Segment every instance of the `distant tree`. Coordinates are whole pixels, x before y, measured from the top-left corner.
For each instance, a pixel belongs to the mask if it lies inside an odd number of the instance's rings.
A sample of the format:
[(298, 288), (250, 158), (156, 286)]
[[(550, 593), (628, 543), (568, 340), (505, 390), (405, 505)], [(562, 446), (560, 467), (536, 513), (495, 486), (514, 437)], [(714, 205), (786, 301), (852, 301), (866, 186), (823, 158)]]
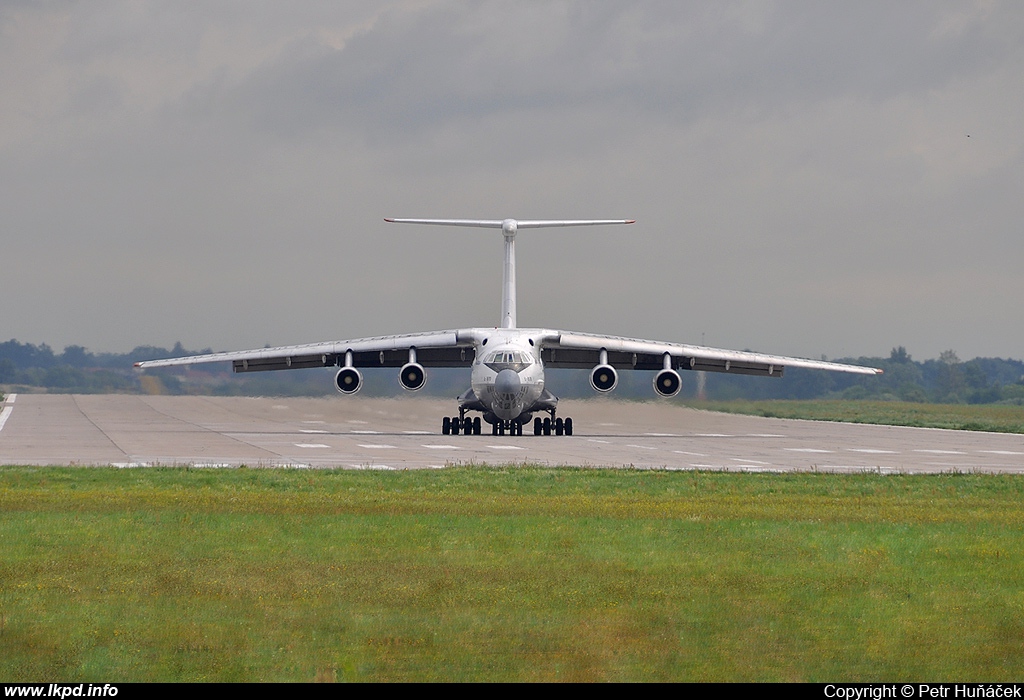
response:
[(900, 346), (897, 348), (893, 348), (890, 357), (890, 361), (901, 364), (905, 364), (911, 362), (911, 357), (907, 352), (905, 346)]
[(80, 368), (93, 365), (94, 358), (83, 346), (75, 345), (65, 346), (63, 353), (60, 357), (60, 361), (65, 364), (73, 367)]
[(961, 401), (966, 385), (960, 361), (954, 350), (946, 350), (941, 353), (939, 358), (938, 373), (936, 379), (936, 399), (941, 402), (952, 402), (957, 403)]

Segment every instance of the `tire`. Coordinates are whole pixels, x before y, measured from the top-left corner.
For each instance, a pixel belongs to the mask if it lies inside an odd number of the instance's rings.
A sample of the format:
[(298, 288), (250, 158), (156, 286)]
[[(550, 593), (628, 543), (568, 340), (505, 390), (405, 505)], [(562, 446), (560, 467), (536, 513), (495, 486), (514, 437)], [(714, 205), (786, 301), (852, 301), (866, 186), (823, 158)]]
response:
[(539, 436), (542, 434), (543, 428), (542, 422), (541, 418), (538, 417), (534, 419), (533, 428), (535, 436)]
[(473, 435), (481, 435), (481, 418), (477, 417), (473, 419)]
[(564, 422), (564, 435), (569, 436), (573, 436), (573, 423), (571, 418), (566, 418)]
[(449, 435), (451, 432), (451, 418), (447, 416), (443, 418), (442, 425), (442, 435)]
[(564, 424), (562, 418), (557, 418), (554, 422), (554, 432), (556, 436), (563, 436)]

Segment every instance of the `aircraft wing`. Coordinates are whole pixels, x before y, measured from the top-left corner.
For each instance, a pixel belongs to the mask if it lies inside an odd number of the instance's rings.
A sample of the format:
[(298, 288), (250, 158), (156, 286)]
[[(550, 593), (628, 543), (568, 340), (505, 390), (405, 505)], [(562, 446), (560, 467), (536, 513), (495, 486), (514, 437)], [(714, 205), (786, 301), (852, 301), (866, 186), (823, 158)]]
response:
[(607, 363), (618, 369), (661, 370), (664, 366), (664, 354), (670, 355), (670, 367), (677, 369), (781, 377), (786, 366), (872, 375), (881, 374), (881, 369), (823, 361), (712, 348), (700, 346), (570, 332), (557, 331), (543, 343), (542, 357), (546, 367), (591, 369), (600, 362), (601, 350), (607, 351)]
[(415, 361), (426, 367), (469, 367), (474, 357), (472, 340), (464, 337), (460, 340), (460, 330), (443, 331), (378, 337), (210, 354), (137, 362), (134, 367), (142, 369), (230, 361), (235, 372), (247, 372), (336, 366), (346, 364), (346, 355), (351, 352), (352, 365), (356, 367), (400, 367), (410, 361), (410, 350), (415, 349)]

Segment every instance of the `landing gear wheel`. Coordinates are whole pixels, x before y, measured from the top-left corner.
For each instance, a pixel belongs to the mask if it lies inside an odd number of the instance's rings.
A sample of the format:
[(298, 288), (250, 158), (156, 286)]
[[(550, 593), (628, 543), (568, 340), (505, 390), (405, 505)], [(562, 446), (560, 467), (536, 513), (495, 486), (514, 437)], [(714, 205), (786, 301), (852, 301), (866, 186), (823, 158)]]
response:
[(449, 435), (451, 432), (451, 418), (447, 416), (443, 418), (442, 425), (442, 435)]
[(550, 436), (552, 427), (550, 418), (544, 418), (543, 421), (542, 428), (544, 436)]
[(538, 436), (542, 435), (543, 429), (542, 419), (538, 417), (534, 419), (533, 425), (534, 435)]
[(564, 425), (563, 419), (557, 418), (554, 422), (554, 431), (556, 436), (560, 436), (563, 435)]
[(491, 434), (495, 436), (499, 435), (499, 425), (498, 421), (495, 421), (495, 422), (491, 424)]
[(481, 417), (477, 417), (473, 419), (472, 424), (473, 427), (472, 432), (473, 435), (481, 435)]
[(573, 436), (573, 422), (571, 418), (566, 418), (564, 421), (564, 435), (569, 436)]
[(472, 419), (463, 419), (463, 434), (468, 436), (473, 434), (473, 423)]
[(454, 416), (451, 420), (451, 435), (459, 435), (461, 428), (460, 420)]

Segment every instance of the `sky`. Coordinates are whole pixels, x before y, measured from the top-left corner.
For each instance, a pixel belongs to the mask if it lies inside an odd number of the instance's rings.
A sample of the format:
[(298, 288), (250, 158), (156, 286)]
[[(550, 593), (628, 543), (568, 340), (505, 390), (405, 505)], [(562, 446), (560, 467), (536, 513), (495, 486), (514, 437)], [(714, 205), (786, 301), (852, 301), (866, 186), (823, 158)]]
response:
[(388, 225), (383, 218), (634, 218), (634, 226), (523, 231), (518, 238), (518, 324), (812, 357), (884, 356), (901, 344), (919, 361), (952, 348), (962, 358), (1024, 356), (1024, 4), (1013, 1), (799, 2), (561, 1), (201, 2), (0, 0), (0, 339), (123, 353), (141, 344), (229, 350), (498, 324), (503, 244), (498, 231)]

